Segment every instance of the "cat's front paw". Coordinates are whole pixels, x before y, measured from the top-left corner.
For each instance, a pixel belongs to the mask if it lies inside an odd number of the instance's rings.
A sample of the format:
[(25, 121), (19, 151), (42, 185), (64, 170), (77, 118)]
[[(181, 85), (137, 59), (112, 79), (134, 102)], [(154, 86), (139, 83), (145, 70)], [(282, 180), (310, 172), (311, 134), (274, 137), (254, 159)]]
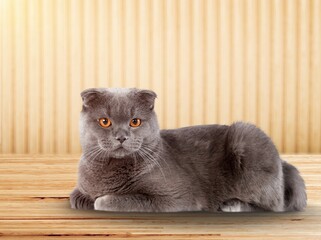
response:
[(87, 195), (82, 194), (76, 187), (70, 195), (70, 200), (71, 208), (74, 209), (81, 209), (90, 210), (94, 209), (94, 203), (92, 199)]
[(112, 196), (110, 195), (105, 195), (101, 197), (100, 197), (95, 200), (94, 207), (95, 210), (106, 211), (114, 211), (116, 210), (112, 207), (111, 202)]
[(227, 201), (223, 203), (220, 207), (220, 210), (224, 212), (249, 212), (255, 211), (259, 211), (263, 210), (261, 209), (256, 206), (243, 202), (239, 200), (232, 199), (232, 200)]
[(227, 205), (221, 206), (221, 211), (226, 212), (240, 212), (242, 211), (241, 208), (240, 204), (236, 204), (234, 205)]

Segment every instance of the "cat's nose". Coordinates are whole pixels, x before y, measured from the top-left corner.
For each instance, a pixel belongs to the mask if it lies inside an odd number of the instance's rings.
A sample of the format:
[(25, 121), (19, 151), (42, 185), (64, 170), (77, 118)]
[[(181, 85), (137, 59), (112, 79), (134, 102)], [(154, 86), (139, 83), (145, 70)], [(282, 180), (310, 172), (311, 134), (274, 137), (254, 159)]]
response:
[(117, 140), (121, 143), (122, 143), (129, 138), (126, 136), (119, 136), (115, 138), (117, 139), (115, 140)]

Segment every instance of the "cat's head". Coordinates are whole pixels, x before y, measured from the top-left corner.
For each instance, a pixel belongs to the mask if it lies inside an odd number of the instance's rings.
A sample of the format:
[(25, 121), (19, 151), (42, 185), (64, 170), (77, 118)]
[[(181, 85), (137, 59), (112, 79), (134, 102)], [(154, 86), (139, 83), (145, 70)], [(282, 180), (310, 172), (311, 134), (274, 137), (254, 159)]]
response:
[(139, 150), (143, 146), (147, 146), (156, 141), (159, 135), (159, 129), (156, 115), (154, 111), (154, 103), (156, 95), (153, 91), (147, 90), (141, 90), (133, 88), (126, 89), (92, 88), (82, 91), (81, 96), (83, 101), (83, 105), (80, 120), (80, 128), (81, 144), (84, 151), (89, 151), (100, 150), (107, 153), (109, 157), (122, 158), (130, 155)]

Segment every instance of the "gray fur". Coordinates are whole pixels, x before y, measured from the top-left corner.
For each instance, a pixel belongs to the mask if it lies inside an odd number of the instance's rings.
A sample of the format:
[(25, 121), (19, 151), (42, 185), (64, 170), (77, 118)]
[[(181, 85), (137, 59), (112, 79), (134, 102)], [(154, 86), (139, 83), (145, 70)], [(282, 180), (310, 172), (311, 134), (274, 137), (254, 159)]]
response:
[[(76, 188), (70, 197), (72, 208), (118, 211), (168, 212), (183, 211), (290, 211), (303, 210), (306, 206), (306, 196), (304, 182), (296, 168), (282, 160), (270, 138), (263, 132), (252, 124), (237, 122), (230, 126), (224, 125), (206, 125), (159, 131), (157, 119), (154, 109), (155, 92), (147, 90), (130, 89), (120, 90), (101, 89), (89, 89), (82, 92), (83, 104), (80, 121), (81, 142), (83, 153), (79, 165), (79, 176)], [(107, 117), (111, 119), (113, 125), (106, 129), (99, 126), (97, 119)], [(142, 125), (136, 128), (129, 127), (129, 121), (133, 118), (142, 118)], [(120, 136), (128, 138), (120, 149), (121, 143), (115, 139)]]

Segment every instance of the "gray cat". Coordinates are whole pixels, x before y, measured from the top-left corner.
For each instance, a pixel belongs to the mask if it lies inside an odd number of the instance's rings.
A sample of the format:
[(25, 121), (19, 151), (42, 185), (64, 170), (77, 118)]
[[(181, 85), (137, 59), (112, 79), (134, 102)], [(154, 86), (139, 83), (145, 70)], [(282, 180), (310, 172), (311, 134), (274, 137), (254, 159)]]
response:
[(297, 211), (306, 208), (306, 200), (305, 185), (296, 168), (281, 159), (275, 146), (267, 135), (253, 125), (246, 123), (238, 122), (231, 125), (209, 125), (195, 126), (169, 130), (159, 130), (157, 119), (154, 109), (154, 102), (156, 95), (153, 91), (134, 89), (116, 89), (92, 88), (82, 92), (83, 105), (80, 121), (80, 132), (83, 154), (80, 160), (78, 184), (70, 196), (71, 208), (116, 211), (157, 212), (194, 211)]

